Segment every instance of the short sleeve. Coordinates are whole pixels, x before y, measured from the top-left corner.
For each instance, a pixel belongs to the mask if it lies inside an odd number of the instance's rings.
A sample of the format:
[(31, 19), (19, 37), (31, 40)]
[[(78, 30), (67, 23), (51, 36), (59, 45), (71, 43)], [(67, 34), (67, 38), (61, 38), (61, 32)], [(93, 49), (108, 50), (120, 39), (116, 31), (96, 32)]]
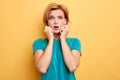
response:
[(75, 38), (73, 38), (72, 45), (71, 51), (72, 50), (76, 50), (80, 52), (80, 57), (81, 55), (81, 43), (79, 39)]
[(33, 54), (38, 50), (43, 50), (43, 40), (42, 39), (38, 39), (34, 41), (33, 46)]

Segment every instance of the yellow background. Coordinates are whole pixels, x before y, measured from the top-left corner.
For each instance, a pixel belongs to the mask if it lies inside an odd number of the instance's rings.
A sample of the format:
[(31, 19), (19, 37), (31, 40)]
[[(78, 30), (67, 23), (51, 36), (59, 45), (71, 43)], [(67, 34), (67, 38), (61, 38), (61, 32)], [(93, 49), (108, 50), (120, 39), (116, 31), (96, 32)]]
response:
[(69, 23), (70, 29), (69, 37), (77, 37), (81, 40), (82, 46), (82, 55), (80, 65), (76, 72), (75, 71), (77, 79), (78, 80), (120, 80), (120, 0), (0, 0), (0, 80), (39, 80), (39, 73), (35, 67), (33, 59), (32, 50), (32, 44), (35, 39), (39, 37), (40, 37), (44, 38), (43, 31), (42, 14), (44, 10), (48, 3), (55, 2), (61, 3), (66, 5), (68, 7), (70, 14), (70, 18), (71, 22)]

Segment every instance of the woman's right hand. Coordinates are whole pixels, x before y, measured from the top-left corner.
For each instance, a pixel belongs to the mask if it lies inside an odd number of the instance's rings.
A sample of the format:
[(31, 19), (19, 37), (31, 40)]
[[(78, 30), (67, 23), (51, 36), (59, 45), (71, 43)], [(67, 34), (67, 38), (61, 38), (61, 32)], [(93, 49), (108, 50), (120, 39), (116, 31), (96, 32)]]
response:
[(54, 39), (53, 33), (54, 33), (51, 27), (49, 26), (45, 26), (45, 27), (44, 31), (49, 40)]

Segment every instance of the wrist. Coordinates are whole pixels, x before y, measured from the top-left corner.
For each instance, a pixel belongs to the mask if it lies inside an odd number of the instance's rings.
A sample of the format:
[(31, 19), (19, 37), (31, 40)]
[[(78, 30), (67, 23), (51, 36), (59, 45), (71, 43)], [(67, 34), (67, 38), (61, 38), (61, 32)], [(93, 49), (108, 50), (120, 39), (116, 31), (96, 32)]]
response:
[(60, 36), (60, 40), (65, 40), (66, 38), (62, 36)]
[(54, 39), (55, 38), (50, 38), (49, 41), (53, 41)]

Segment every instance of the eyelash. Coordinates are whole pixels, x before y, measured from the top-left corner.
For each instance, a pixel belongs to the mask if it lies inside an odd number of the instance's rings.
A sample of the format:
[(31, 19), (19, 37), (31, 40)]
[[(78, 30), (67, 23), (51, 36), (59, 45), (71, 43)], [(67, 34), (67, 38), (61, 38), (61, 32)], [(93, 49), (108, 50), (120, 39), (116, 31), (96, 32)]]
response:
[(63, 19), (63, 17), (59, 16), (58, 17), (59, 19)]
[(51, 16), (50, 18), (49, 16), (49, 20), (53, 19), (55, 18)]
[[(48, 20), (51, 20), (55, 18), (52, 16), (48, 18), (50, 19)], [(63, 19), (63, 17), (59, 16), (58, 15), (58, 19)]]

